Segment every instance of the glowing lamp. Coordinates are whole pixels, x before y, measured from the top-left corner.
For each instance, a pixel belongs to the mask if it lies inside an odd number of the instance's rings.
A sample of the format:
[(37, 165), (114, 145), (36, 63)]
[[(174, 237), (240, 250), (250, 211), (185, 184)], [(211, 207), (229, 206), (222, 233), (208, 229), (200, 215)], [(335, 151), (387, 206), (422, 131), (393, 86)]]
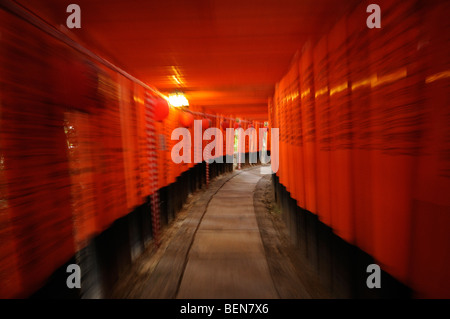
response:
[(187, 112), (180, 112), (179, 118), (179, 122), (181, 126), (187, 128), (191, 126), (194, 120), (194, 117), (191, 113)]
[(177, 107), (189, 106), (189, 103), (187, 99), (184, 95), (183, 93), (177, 92), (175, 93), (169, 94), (169, 97), (168, 97), (170, 105)]

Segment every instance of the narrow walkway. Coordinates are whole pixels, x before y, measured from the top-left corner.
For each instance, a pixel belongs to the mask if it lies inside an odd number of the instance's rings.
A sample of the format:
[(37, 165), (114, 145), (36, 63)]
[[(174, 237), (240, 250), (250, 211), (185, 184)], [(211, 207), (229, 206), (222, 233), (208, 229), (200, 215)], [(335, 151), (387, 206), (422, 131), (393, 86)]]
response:
[(161, 248), (150, 247), (134, 263), (127, 273), (121, 277), (111, 295), (112, 298), (150, 299), (227, 299), (326, 298), (330, 297), (320, 288), (319, 279), (307, 264), (300, 259), (296, 248), (291, 242), (278, 210), (273, 201), (273, 191), (270, 176), (260, 174), (260, 166), (232, 172), (215, 178), (208, 187), (192, 195), (182, 210), (170, 226), (164, 230)]
[(255, 187), (261, 176), (244, 170), (242, 173), (233, 177), (213, 196), (201, 221), (188, 255), (188, 259), (177, 296), (184, 299), (195, 298), (253, 298), (257, 299), (266, 298), (278, 298), (269, 270), (255, 214), (253, 202), (253, 195)]

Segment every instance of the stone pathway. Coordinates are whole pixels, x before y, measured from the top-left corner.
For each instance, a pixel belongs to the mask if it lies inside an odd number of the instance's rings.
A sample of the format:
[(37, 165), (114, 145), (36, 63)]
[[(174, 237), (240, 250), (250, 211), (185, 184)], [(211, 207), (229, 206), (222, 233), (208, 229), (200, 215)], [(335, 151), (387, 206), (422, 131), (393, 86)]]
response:
[(120, 279), (111, 294), (111, 298), (144, 299), (276, 299), (330, 298), (321, 288), (318, 277), (299, 256), (296, 248), (292, 245), (278, 209), (274, 206), (270, 175), (260, 175), (260, 166), (222, 175), (212, 180), (208, 187), (192, 194), (171, 225), (164, 230), (161, 245), (158, 249), (151, 246), (140, 256)]
[(201, 221), (189, 251), (187, 263), (176, 298), (190, 299), (201, 298), (228, 299), (238, 298), (247, 299), (278, 298), (269, 270), (255, 214), (253, 202), (253, 195), (255, 187), (261, 176), (253, 174), (247, 171), (243, 171), (231, 179), (213, 196)]

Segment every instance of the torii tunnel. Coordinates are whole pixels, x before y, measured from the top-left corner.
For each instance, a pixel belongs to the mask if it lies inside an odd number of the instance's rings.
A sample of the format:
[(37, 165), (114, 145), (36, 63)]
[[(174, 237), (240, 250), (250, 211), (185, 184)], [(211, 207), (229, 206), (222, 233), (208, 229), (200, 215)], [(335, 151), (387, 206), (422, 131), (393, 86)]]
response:
[[(189, 0), (0, 0), (0, 299), (449, 299), (450, 294), (450, 2), (418, 0)], [(215, 307), (214, 313), (230, 311), (270, 313), (270, 303), (259, 302), (252, 311), (248, 305)], [(176, 310), (180, 316), (191, 314), (211, 315), (214, 310), (192, 303)]]

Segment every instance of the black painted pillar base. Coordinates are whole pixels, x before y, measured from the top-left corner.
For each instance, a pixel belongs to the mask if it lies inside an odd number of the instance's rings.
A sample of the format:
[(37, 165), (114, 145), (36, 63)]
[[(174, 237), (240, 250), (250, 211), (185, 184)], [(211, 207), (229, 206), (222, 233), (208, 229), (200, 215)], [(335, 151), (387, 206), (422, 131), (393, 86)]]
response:
[(291, 237), (291, 241), (298, 249), (300, 255), (316, 272), (321, 282), (328, 290), (334, 298), (397, 298), (408, 299), (412, 297), (412, 290), (391, 276), (382, 269), (381, 278), (381, 288), (368, 288), (366, 282), (369, 275), (366, 271), (368, 265), (376, 263), (372, 257), (357, 247), (348, 243), (334, 233), (332, 229), (320, 221), (316, 215), (298, 206), (284, 186), (280, 183), (277, 175), (272, 173), (272, 182), (275, 200), (282, 212), (282, 216)]

